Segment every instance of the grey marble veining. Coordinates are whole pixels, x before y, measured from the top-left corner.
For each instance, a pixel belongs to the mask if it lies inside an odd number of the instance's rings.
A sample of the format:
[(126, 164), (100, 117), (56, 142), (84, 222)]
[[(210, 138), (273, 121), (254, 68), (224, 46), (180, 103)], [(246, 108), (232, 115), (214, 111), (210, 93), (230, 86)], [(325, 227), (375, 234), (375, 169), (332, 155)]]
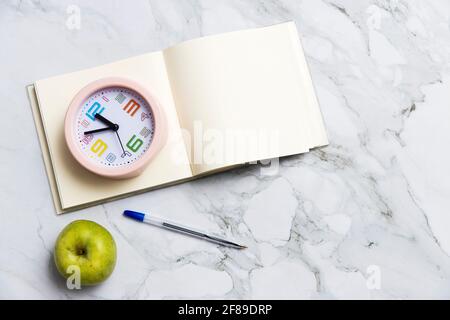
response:
[[(444, 0), (382, 1), (318, 0), (252, 1), (135, 1), (132, 6), (120, 1), (7, 1), (0, 2), (0, 96), (2, 116), (0, 124), (0, 298), (306, 298), (359, 299), (450, 298), (450, 171), (448, 146), (450, 142), (450, 2)], [(271, 176), (261, 175), (261, 166), (252, 166), (57, 217), (54, 211), (30, 109), (25, 92), (25, 85), (42, 78), (76, 70), (163, 48), (184, 40), (211, 34), (273, 24), (294, 19), (300, 32), (330, 139), (330, 145), (307, 154), (282, 159), (278, 173)], [(111, 278), (101, 286), (70, 291), (54, 270), (52, 252), (57, 233), (74, 219), (91, 219), (104, 225), (112, 232), (118, 245), (118, 264)], [(124, 208), (148, 208), (166, 216), (248, 244), (249, 250), (236, 251), (153, 228), (138, 225), (120, 216)], [(74, 3), (80, 10), (80, 29), (68, 27), (69, 8)]]

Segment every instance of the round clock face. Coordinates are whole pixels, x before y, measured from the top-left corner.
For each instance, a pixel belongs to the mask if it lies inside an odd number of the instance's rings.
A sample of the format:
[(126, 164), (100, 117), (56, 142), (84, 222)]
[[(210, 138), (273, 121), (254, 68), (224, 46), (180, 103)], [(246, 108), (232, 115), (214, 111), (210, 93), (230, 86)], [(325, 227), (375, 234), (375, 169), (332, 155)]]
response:
[(153, 138), (154, 120), (152, 111), (148, 103), (135, 91), (121, 87), (112, 87), (96, 91), (84, 100), (78, 111), (74, 128), (78, 146), (86, 158), (100, 166), (115, 167), (128, 166), (140, 158), (149, 148)]
[(122, 79), (111, 78), (96, 81), (82, 89), (73, 100), (67, 113), (65, 126), (66, 140), (70, 150), (79, 163), (91, 171), (104, 176), (120, 178), (129, 177), (139, 174), (155, 153), (160, 149), (163, 142), (163, 133), (164, 129), (162, 113), (155, 100), (138, 84)]

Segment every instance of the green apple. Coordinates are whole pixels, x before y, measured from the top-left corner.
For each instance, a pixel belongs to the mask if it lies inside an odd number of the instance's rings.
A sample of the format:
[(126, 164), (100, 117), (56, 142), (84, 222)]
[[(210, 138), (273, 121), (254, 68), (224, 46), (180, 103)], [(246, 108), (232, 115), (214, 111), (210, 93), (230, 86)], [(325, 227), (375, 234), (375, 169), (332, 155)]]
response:
[(79, 268), (79, 272), (81, 285), (93, 285), (101, 283), (108, 278), (113, 271), (116, 263), (116, 244), (111, 234), (102, 226), (92, 221), (84, 220), (78, 220), (72, 222), (62, 230), (57, 239), (54, 252), (54, 257), (57, 269), (62, 276), (66, 278), (72, 275), (74, 266)]

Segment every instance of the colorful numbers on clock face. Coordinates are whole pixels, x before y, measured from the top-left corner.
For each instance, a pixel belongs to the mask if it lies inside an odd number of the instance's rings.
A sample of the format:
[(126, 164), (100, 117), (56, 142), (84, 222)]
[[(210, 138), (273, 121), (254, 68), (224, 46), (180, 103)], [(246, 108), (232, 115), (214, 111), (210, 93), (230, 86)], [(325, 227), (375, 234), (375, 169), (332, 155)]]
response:
[[(154, 130), (154, 119), (151, 108), (145, 100), (136, 92), (129, 89), (118, 87), (111, 87), (96, 92), (87, 98), (80, 107), (76, 118), (75, 135), (82, 153), (90, 160), (101, 166), (112, 167), (117, 167), (128, 166), (140, 158), (149, 148), (152, 141)], [(96, 114), (100, 115), (104, 118), (113, 123), (118, 125), (118, 130), (114, 130), (107, 125), (104, 121), (101, 121)], [(108, 129), (85, 134), (85, 132), (93, 131), (104, 128)]]

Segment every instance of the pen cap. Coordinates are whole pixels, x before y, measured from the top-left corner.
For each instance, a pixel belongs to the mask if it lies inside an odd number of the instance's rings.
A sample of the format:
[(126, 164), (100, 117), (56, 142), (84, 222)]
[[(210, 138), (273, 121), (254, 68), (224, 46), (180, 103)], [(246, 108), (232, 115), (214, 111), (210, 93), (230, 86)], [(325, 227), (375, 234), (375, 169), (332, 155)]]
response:
[(145, 214), (138, 212), (130, 210), (125, 210), (123, 213), (124, 216), (140, 221), (144, 221), (145, 215)]

